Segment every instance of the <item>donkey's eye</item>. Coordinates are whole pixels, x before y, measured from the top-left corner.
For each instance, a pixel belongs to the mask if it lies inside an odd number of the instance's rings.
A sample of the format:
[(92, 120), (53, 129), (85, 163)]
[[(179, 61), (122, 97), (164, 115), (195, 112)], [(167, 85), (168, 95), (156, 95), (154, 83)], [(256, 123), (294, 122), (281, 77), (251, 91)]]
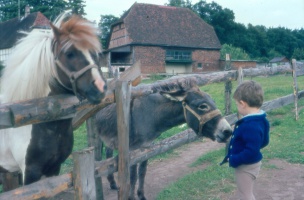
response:
[(200, 110), (204, 111), (208, 111), (209, 110), (209, 106), (207, 104), (203, 103), (204, 104), (200, 104), (198, 108)]

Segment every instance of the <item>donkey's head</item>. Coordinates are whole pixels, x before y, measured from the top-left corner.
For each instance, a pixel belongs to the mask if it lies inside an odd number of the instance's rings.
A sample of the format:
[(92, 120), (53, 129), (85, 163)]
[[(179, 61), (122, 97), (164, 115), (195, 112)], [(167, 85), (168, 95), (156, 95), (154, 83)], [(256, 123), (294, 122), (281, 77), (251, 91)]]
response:
[(172, 100), (178, 101), (182, 103), (184, 115), (186, 121), (189, 127), (193, 129), (197, 135), (207, 137), (213, 140), (217, 140), (219, 142), (225, 142), (231, 136), (232, 130), (229, 124), (226, 119), (222, 117), (221, 112), (217, 108), (214, 102), (210, 96), (206, 93), (199, 90), (198, 86), (193, 86), (189, 89), (176, 91), (174, 92), (161, 92), (163, 95)]
[(51, 24), (54, 34), (53, 49), (53, 53), (55, 57), (56, 70), (55, 71), (55, 78), (64, 88), (73, 92), (79, 99), (86, 98), (92, 103), (99, 103), (104, 96), (106, 88), (106, 84), (100, 70), (99, 61), (99, 54), (101, 50), (100, 43), (96, 33), (96, 28), (89, 22), (76, 16), (73, 16), (69, 19), (61, 23), (60, 27)]

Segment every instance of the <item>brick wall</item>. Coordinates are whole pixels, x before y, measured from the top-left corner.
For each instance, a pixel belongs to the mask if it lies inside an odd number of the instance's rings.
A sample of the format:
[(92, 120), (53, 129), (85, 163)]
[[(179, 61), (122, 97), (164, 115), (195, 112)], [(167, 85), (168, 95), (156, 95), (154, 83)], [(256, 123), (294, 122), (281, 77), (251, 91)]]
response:
[(113, 28), (110, 40), (109, 47), (108, 47), (109, 49), (125, 45), (131, 43), (132, 40), (131, 40), (127, 31), (123, 23), (115, 26)]
[(199, 72), (212, 71), (216, 71), (220, 70), (220, 65), (219, 61), (220, 57), (220, 51), (218, 50), (194, 50), (192, 54), (192, 58), (194, 62), (193, 61), (192, 66), (193, 72)]
[(141, 73), (146, 74), (161, 73), (165, 73), (165, 51), (164, 49), (160, 47), (142, 46), (135, 46), (134, 48), (133, 46), (134, 56), (135, 62), (139, 60), (141, 61)]
[[(140, 60), (141, 60), (141, 68), (143, 74), (160, 73), (164, 73), (166, 72), (165, 67), (166, 65), (165, 60), (165, 56), (166, 50), (160, 47), (142, 46), (136, 46), (133, 50), (135, 53), (135, 61)], [(221, 70), (220, 69), (219, 60), (220, 56), (220, 52), (217, 50), (196, 50), (192, 52), (192, 60), (194, 61), (192, 64), (192, 72), (215, 71)], [(197, 67), (200, 62), (202, 67)]]

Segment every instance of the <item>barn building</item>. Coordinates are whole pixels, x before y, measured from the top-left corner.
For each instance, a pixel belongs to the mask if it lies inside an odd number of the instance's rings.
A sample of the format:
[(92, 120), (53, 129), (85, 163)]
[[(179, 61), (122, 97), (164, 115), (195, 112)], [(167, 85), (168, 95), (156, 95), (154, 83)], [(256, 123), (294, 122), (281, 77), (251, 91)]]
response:
[(105, 51), (107, 58), (107, 66), (113, 70), (123, 71), (137, 61), (141, 61), (141, 71), (143, 74), (164, 73), (188, 73), (220, 70), (220, 54), (221, 44), (213, 28), (192, 11), (187, 8), (173, 7), (139, 3), (134, 3), (129, 10), (125, 12), (119, 20), (111, 26), (110, 38)]

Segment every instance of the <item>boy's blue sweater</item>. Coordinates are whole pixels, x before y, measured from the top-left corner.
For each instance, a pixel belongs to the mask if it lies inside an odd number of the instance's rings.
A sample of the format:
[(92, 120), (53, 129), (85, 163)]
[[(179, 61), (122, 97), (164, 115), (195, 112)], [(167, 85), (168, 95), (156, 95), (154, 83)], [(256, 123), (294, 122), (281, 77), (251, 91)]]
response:
[(253, 164), (258, 162), (262, 160), (262, 154), (260, 150), (269, 144), (269, 123), (266, 117), (266, 113), (263, 111), (257, 114), (245, 116), (245, 117), (236, 122), (235, 126), (228, 149), (228, 153), (224, 159), (221, 164), (228, 162), (229, 157), (229, 165), (235, 168), (243, 164)]

